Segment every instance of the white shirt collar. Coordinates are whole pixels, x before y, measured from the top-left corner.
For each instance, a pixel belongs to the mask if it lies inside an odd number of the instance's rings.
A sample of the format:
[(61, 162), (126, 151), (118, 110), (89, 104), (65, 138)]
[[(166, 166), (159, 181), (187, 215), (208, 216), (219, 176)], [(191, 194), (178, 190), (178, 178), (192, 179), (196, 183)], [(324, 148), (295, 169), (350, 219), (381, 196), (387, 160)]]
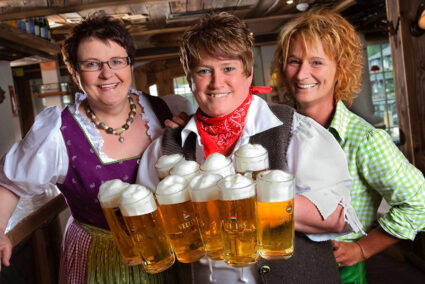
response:
[[(272, 128), (279, 126), (283, 124), (275, 115), (270, 109), (266, 101), (261, 98), (257, 96), (253, 95), (252, 102), (247, 114), (245, 126), (242, 132), (241, 137), (250, 137), (258, 133), (260, 133)], [(194, 132), (198, 137), (197, 141), (200, 146), (202, 145), (200, 139), (194, 115), (183, 129), (181, 133), (182, 143), (182, 148), (190, 133)]]

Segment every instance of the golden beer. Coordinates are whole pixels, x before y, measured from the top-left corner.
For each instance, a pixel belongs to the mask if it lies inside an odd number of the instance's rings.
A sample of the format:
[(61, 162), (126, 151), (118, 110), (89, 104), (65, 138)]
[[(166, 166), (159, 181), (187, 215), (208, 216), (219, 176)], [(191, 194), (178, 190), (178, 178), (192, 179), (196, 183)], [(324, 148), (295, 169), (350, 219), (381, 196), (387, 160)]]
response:
[(123, 217), (118, 206), (113, 208), (102, 208), (103, 211), (108, 224), (117, 246), (125, 262), (130, 266), (142, 264), (142, 260), (135, 247), (132, 241), (128, 230), (124, 222)]
[(222, 245), (220, 230), (220, 220), (218, 206), (218, 200), (212, 200), (205, 202), (193, 202), (193, 204), (197, 213), (200, 231), (204, 242), (206, 254), (210, 259), (215, 260), (223, 260)]
[(151, 213), (139, 216), (124, 216), (124, 220), (132, 236), (135, 246), (140, 253), (143, 259), (143, 266), (148, 273), (158, 273), (172, 266), (175, 261), (173, 250), (167, 237), (159, 211), (157, 210)]
[(163, 271), (172, 266), (175, 260), (174, 254), (170, 243), (167, 237), (162, 220), (152, 193), (145, 187), (138, 185), (131, 185), (122, 193), (120, 205), (120, 209), (123, 215), (124, 221), (137, 250), (143, 260), (142, 264), (147, 273), (158, 273)]
[(294, 225), (294, 179), (291, 174), (278, 170), (272, 170), (261, 173), (258, 177), (257, 182), (257, 198), (258, 220), (258, 228), (259, 248), (260, 254), (263, 258), (271, 260), (286, 259), (290, 258), (293, 253)]
[(98, 198), (107, 222), (118, 249), (124, 261), (130, 266), (142, 264), (142, 260), (134, 245), (124, 222), (123, 217), (119, 209), (119, 202), (121, 194), (129, 185), (129, 184), (116, 179), (108, 181), (101, 185), (99, 189)]
[(294, 223), (293, 208), (293, 200), (288, 201), (278, 202), (258, 202), (257, 205), (259, 222), (258, 223), (258, 233), (260, 254), (263, 258), (271, 260), (282, 259), (286, 259), (293, 255)]
[(202, 173), (195, 176), (189, 184), (189, 191), (198, 220), (200, 230), (205, 247), (206, 255), (213, 260), (221, 260), (223, 259), (220, 229), (220, 219), (218, 207), (218, 190), (217, 183), (222, 177), (217, 174)]
[(188, 181), (183, 177), (171, 175), (167, 177), (158, 184), (156, 195), (159, 204), (161, 214), (164, 221), (165, 228), (178, 260), (184, 263), (190, 263), (198, 260), (204, 256), (205, 252), (197, 220), (191, 200), (186, 186)]
[(255, 181), (258, 174), (269, 169), (269, 162), (268, 153), (266, 149), (262, 146), (258, 144), (245, 144), (240, 147), (235, 153), (235, 168), (236, 172), (243, 175), (250, 174), (249, 176)]
[(225, 263), (230, 266), (235, 267), (244, 267), (256, 262), (258, 258), (257, 227), (255, 193), (255, 186), (252, 180), (239, 174), (235, 174), (222, 179), (218, 184), (220, 188), (220, 193), (219, 208), (221, 223), (221, 232), (223, 247), (223, 254)]

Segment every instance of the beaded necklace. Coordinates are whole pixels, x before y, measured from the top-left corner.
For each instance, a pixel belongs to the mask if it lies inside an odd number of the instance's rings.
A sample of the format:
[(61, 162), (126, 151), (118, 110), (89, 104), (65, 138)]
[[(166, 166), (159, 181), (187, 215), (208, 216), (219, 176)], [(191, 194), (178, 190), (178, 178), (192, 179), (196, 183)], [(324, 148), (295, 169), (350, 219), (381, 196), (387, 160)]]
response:
[(122, 133), (127, 130), (128, 130), (130, 125), (134, 120), (134, 118), (136, 114), (136, 106), (131, 96), (127, 96), (130, 104), (130, 109), (129, 116), (126, 122), (122, 127), (114, 129), (113, 128), (108, 126), (104, 123), (98, 120), (94, 112), (90, 107), (89, 104), (86, 105), (85, 110), (87, 115), (99, 128), (104, 129), (107, 133), (116, 135), (120, 135), (118, 141), (122, 143), (124, 142), (124, 137), (122, 137)]

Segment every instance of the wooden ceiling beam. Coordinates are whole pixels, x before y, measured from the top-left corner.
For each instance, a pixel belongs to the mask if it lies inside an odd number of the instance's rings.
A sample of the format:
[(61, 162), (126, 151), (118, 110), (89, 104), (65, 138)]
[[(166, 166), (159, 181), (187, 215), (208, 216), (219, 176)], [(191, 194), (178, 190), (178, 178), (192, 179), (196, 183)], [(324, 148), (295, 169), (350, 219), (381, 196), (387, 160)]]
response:
[(126, 5), (147, 3), (156, 2), (178, 2), (181, 0), (125, 0), (121, 1), (109, 0), (101, 0), (101, 1), (71, 5), (63, 7), (33, 8), (35, 9), (25, 8), (20, 8), (20, 10), (15, 12), (11, 11), (7, 11), (6, 13), (0, 15), (0, 21), (15, 20), (34, 17), (38, 17), (47, 16), (55, 14), (61, 14), (65, 13), (78, 12), (83, 10), (105, 8), (103, 7), (119, 6)]
[(39, 37), (26, 33), (26, 32), (13, 27), (6, 24), (0, 23), (0, 46), (2, 42), (11, 42), (16, 45), (16, 49), (22, 48), (23, 51), (27, 50), (28, 52), (30, 49), (32, 54), (38, 54), (44, 56), (56, 57), (60, 52), (60, 46), (54, 43), (48, 41)]
[(335, 12), (340, 13), (355, 4), (356, 4), (356, 0), (343, 0), (335, 5), (331, 10)]

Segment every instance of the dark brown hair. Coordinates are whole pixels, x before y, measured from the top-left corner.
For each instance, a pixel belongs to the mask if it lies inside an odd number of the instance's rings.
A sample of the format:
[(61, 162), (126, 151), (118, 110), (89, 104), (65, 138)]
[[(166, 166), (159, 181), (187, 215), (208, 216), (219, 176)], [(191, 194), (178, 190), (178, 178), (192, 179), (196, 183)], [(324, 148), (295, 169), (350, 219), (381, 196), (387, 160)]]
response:
[(191, 70), (199, 64), (200, 58), (200, 52), (203, 50), (213, 57), (222, 58), (238, 59), (242, 61), (244, 67), (244, 71), (247, 76), (251, 75), (253, 64), (253, 57), (254, 39), (252, 34), (245, 23), (237, 17), (227, 12), (223, 12), (216, 14), (210, 14), (203, 16), (197, 24), (190, 28), (184, 33), (182, 43), (180, 47), (180, 59), (187, 77), (190, 82)]
[(79, 45), (83, 39), (92, 37), (97, 38), (103, 41), (111, 40), (123, 47), (127, 52), (132, 64), (134, 63), (135, 48), (133, 39), (128, 31), (120, 20), (104, 15), (95, 14), (95, 15), (89, 17), (75, 27), (69, 37), (65, 41), (62, 48), (63, 59), (70, 73), (74, 76), (77, 69), (78, 63), (78, 55), (77, 53)]

